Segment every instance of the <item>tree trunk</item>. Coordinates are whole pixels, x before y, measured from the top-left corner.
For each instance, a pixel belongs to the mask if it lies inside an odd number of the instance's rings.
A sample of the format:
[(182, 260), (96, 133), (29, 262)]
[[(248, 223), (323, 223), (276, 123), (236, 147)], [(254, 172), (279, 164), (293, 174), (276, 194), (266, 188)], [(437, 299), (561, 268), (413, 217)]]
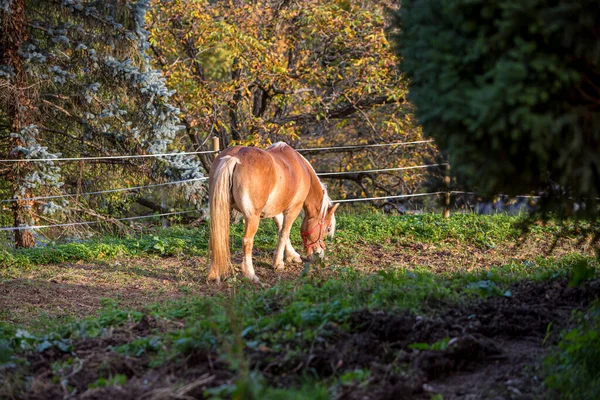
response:
[[(18, 53), (21, 44), (27, 40), (27, 33), (25, 23), (25, 0), (13, 0), (10, 7), (10, 12), (0, 11), (0, 64), (10, 66), (15, 74), (7, 90), (9, 97), (7, 111), (11, 132), (18, 133), (33, 122), (31, 117), (32, 109), (28, 95), (26, 72), (23, 69), (22, 60)], [(24, 162), (16, 162), (11, 164), (11, 171), (8, 176), (11, 181), (13, 198), (18, 199), (12, 205), (15, 227), (34, 225), (33, 201), (29, 199), (33, 196), (31, 189), (27, 189), (23, 192), (21, 187), (23, 179), (32, 167)], [(32, 230), (28, 229), (15, 230), (15, 246), (21, 248), (33, 247), (35, 243)], [(19, 146), (27, 147), (20, 138), (11, 137), (9, 141), (9, 148), (14, 149)], [(24, 155), (20, 152), (10, 151), (9, 158), (21, 159)]]

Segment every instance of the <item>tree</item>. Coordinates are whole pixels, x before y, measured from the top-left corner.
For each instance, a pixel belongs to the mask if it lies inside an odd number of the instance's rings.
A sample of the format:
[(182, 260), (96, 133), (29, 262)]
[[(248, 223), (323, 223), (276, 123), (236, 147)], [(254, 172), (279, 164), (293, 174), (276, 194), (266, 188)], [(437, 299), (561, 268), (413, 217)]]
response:
[[(420, 128), (413, 122), (411, 105), (405, 102), (406, 85), (396, 69), (396, 59), (384, 33), (388, 20), (387, 7), (394, 6), (392, 1), (352, 2), (342, 0), (262, 1), (154, 0), (150, 16), (150, 40), (157, 65), (164, 71), (169, 87), (177, 91), (177, 104), (183, 112), (187, 138), (193, 148), (201, 148), (210, 134), (219, 136), (224, 144), (267, 145), (280, 139), (303, 147), (422, 139)], [(325, 157), (321, 154), (307, 154), (317, 169), (328, 170), (335, 168), (342, 170), (406, 165), (422, 159), (423, 154), (414, 147), (340, 153)], [(329, 181), (345, 183), (336, 186), (337, 194), (350, 196), (365, 193), (396, 193), (401, 190), (415, 190), (420, 180), (408, 177), (360, 174), (328, 177)]]
[(425, 132), (433, 136), (441, 149), (449, 154), (453, 171), (459, 180), (483, 192), (501, 192), (517, 194), (541, 191), (552, 198), (587, 204), (586, 210), (596, 212), (596, 199), (600, 194), (600, 31), (597, 22), (600, 18), (600, 6), (596, 0), (511, 0), (497, 1), (475, 0), (404, 0), (396, 20), (397, 51), (401, 59), (400, 68), (410, 80), (410, 99), (417, 108), (417, 114)]
[[(116, 177), (124, 177), (123, 170), (143, 176), (161, 176), (166, 172), (170, 178), (183, 179), (202, 177), (200, 167), (196, 160), (180, 156), (157, 159), (151, 164), (145, 161), (117, 161), (120, 172), (97, 171), (91, 174), (84, 164), (59, 166), (50, 160), (61, 155), (65, 157), (152, 153), (164, 153), (173, 147), (179, 125), (179, 110), (169, 104), (172, 93), (166, 87), (161, 73), (152, 69), (146, 52), (148, 48), (147, 33), (144, 28), (148, 1), (36, 0), (1, 0), (0, 6), (0, 122), (7, 121), (0, 129), (5, 140), (4, 157), (22, 160), (6, 164), (2, 170), (3, 177), (11, 182), (15, 226), (31, 226), (41, 214), (55, 211), (61, 204), (28, 200), (35, 195), (73, 185), (84, 173), (95, 175), (97, 182), (109, 182)], [(29, 247), (35, 244), (30, 230), (18, 230), (15, 236), (16, 246)], [(50, 161), (39, 163), (26, 162), (32, 158), (44, 158)]]

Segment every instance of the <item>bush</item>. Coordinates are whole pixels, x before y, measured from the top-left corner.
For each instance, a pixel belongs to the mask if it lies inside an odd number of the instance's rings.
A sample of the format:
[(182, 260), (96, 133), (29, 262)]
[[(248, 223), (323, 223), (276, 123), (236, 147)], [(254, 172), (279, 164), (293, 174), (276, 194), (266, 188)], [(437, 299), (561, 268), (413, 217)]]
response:
[(560, 399), (568, 399), (579, 400), (600, 398), (600, 306), (596, 306), (589, 313), (578, 315), (578, 326), (564, 334), (559, 344), (559, 350), (547, 358), (546, 362), (549, 372), (545, 382), (548, 387), (560, 394)]
[(395, 20), (397, 49), (401, 59), (400, 68), (410, 79), (410, 100), (417, 106), (417, 114), (426, 134), (433, 136), (440, 148), (448, 152), (453, 172), (461, 182), (485, 192), (521, 194), (534, 190), (560, 187), (569, 191), (565, 196), (592, 199), (600, 195), (600, 34), (597, 28), (600, 12), (597, 0), (506, 0), (500, 1), (478, 0), (404, 0)]

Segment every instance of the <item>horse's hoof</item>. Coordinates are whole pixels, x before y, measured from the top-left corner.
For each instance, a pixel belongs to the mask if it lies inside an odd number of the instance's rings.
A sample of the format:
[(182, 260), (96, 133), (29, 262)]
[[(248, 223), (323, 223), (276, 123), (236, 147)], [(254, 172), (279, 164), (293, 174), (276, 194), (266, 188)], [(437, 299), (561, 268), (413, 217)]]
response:
[(251, 275), (253, 276), (246, 276), (247, 279), (254, 283), (260, 283), (260, 279), (255, 275)]
[(294, 263), (298, 264), (302, 263), (302, 260), (300, 256), (298, 255), (285, 260), (289, 263)]
[(210, 272), (207, 278), (207, 281), (210, 282), (220, 283), (220, 277), (218, 274)]
[(280, 264), (276, 264), (273, 266), (274, 270), (278, 271), (282, 271), (284, 268), (284, 263), (278, 263)]

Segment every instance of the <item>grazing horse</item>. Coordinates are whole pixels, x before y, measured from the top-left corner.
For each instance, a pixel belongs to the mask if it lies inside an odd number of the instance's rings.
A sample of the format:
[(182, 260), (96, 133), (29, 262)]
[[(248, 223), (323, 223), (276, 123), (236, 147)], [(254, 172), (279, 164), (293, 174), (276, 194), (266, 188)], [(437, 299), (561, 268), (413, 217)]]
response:
[(293, 248), (290, 241), (290, 230), (295, 219), (304, 209), (304, 217), (301, 227), (301, 235), (308, 258), (312, 258), (316, 255), (323, 257), (325, 248), (324, 239), (326, 235), (333, 237), (335, 226), (334, 212), (339, 204), (333, 205), (325, 187), (320, 181), (312, 167), (305, 158), (285, 143), (277, 143), (264, 150), (259, 148), (238, 146), (225, 149), (214, 161), (209, 175), (210, 235), (209, 245), (211, 254), (211, 265), (208, 279), (219, 281), (221, 277), (231, 274), (231, 260), (229, 240), (230, 232), (230, 212), (232, 207), (243, 214), (245, 222), (245, 230), (243, 238), (243, 257), (242, 268), (243, 274), (252, 281), (257, 281), (252, 262), (252, 253), (253, 241), (261, 218), (273, 218), (277, 226), (279, 239), (273, 262), (274, 270), (282, 269), (284, 265), (284, 250), (286, 262), (301, 262), (300, 256)]

